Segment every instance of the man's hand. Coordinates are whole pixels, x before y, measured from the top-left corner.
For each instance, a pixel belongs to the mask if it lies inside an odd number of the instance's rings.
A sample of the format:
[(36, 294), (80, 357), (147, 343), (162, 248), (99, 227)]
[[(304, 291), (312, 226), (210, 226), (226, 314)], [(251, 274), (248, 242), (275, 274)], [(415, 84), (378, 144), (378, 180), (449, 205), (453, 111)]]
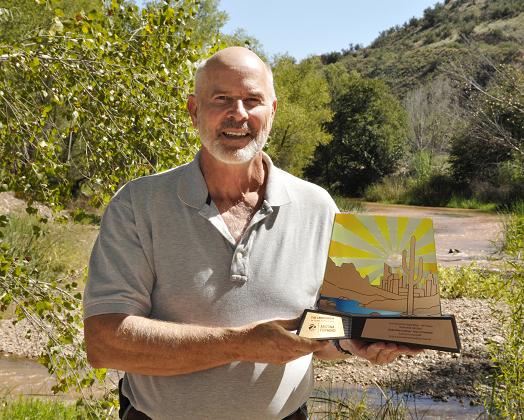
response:
[(325, 341), (318, 341), (300, 337), (293, 332), (299, 325), (299, 318), (288, 320), (275, 320), (258, 322), (247, 326), (243, 328), (245, 332), (243, 343), (244, 349), (241, 356), (243, 361), (277, 364), (283, 364), (308, 354), (320, 351), (329, 346), (329, 342)]
[(390, 363), (396, 359), (399, 355), (409, 355), (413, 356), (422, 352), (422, 349), (407, 346), (400, 344), (379, 342), (375, 343), (368, 343), (361, 340), (351, 339), (340, 341), (342, 347), (355, 355), (365, 359), (372, 363), (381, 365)]
[[(398, 344), (380, 342), (378, 343), (369, 343), (359, 340), (352, 339), (350, 340), (340, 340), (341, 347), (354, 355), (365, 359), (375, 364), (386, 364), (391, 362), (401, 355), (416, 355), (423, 351), (420, 349)], [(338, 351), (333, 343), (329, 340), (330, 345), (315, 353), (316, 357), (323, 360), (337, 360), (352, 357)]]

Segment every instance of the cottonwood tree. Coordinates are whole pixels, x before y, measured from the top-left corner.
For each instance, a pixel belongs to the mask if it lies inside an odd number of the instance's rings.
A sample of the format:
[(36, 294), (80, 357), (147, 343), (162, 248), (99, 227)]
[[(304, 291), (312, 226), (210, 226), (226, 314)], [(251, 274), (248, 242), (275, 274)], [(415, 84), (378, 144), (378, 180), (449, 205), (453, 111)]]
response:
[(60, 206), (81, 190), (90, 196), (94, 205), (107, 202), (116, 189), (127, 180), (184, 163), (192, 158), (198, 144), (185, 109), (186, 97), (191, 88), (195, 64), (208, 49), (191, 37), (197, 25), (198, 1), (163, 2), (140, 11), (133, 3), (122, 0), (112, 0), (105, 10), (79, 11), (70, 18), (52, 1), (47, 2), (55, 15), (51, 25), (44, 33), (40, 32), (32, 40), (18, 45), (0, 45), (0, 134), (0, 176), (9, 189), (23, 193), (28, 197)]
[(273, 70), (275, 87), (278, 100), (278, 108), (268, 144), (268, 152), (277, 165), (297, 176), (302, 176), (303, 168), (311, 161), (316, 147), (320, 144), (325, 144), (329, 142), (331, 137), (324, 128), (325, 123), (331, 119), (330, 96), (327, 83), (322, 73), (320, 60), (316, 58), (310, 58), (296, 64), (293, 58), (286, 56), (279, 56), (274, 61)]

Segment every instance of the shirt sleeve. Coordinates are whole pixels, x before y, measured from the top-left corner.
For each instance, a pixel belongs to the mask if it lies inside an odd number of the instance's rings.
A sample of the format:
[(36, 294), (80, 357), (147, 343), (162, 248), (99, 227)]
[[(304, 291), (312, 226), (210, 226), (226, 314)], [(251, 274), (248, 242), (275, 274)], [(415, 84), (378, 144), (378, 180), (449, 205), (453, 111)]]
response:
[(90, 258), (87, 284), (84, 293), (84, 318), (107, 313), (123, 313), (132, 315), (149, 316), (151, 309), (151, 294), (154, 286), (155, 276), (140, 240), (131, 203), (127, 198), (129, 194), (125, 186), (113, 199), (108, 206), (103, 216), (99, 235), (96, 241)]

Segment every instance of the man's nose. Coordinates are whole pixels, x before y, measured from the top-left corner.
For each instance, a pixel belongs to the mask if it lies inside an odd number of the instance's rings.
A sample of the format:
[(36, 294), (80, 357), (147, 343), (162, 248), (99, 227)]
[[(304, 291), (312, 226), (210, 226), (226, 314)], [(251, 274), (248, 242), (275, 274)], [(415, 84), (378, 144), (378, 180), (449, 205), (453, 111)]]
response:
[(237, 120), (243, 120), (248, 118), (248, 114), (242, 100), (238, 99), (239, 100), (234, 100), (230, 109), (230, 116), (231, 116)]

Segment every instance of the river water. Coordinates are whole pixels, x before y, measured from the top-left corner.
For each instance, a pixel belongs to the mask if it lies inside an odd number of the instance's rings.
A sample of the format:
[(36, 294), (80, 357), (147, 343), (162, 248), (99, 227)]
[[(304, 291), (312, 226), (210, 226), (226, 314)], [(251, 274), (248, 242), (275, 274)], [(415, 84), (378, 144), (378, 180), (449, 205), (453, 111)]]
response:
[(351, 386), (346, 383), (338, 384), (317, 384), (312, 400), (313, 408), (318, 417), (313, 415), (313, 419), (328, 418), (321, 415), (332, 410), (334, 406), (332, 402), (321, 401), (326, 397), (330, 400), (344, 401), (348, 399), (354, 403), (365, 402), (366, 406), (384, 410), (387, 403), (390, 408), (391, 412), (399, 411), (404, 413), (404, 418), (409, 419), (440, 420), (465, 420), (482, 418), (483, 406), (471, 405), (469, 400), (463, 399), (450, 398), (446, 401), (436, 401), (429, 397), (392, 393), (384, 394), (381, 390), (372, 387), (365, 389), (355, 386)]
[[(484, 212), (468, 210), (365, 203), (366, 214), (406, 216), (411, 217), (429, 217), (433, 219), (438, 263), (444, 266), (465, 265), (474, 261), (481, 265), (491, 265), (496, 260), (497, 242), (501, 240), (502, 221), (500, 216)], [(8, 395), (44, 396), (52, 397), (51, 387), (54, 382), (45, 368), (33, 361), (11, 357), (0, 353), (0, 397)], [(451, 399), (445, 402), (423, 397), (401, 396), (408, 407), (409, 418), (440, 419), (476, 419), (482, 411), (481, 407), (470, 407), (468, 402)], [(383, 395), (376, 389), (370, 389), (365, 392), (368, 403), (380, 405), (383, 403)], [(347, 393), (348, 387), (345, 383), (343, 388), (332, 387), (331, 392), (339, 395)], [(349, 391), (354, 395), (363, 396), (363, 390), (355, 387)], [(72, 395), (60, 398), (73, 398)]]
[(52, 396), (51, 388), (54, 383), (53, 379), (48, 373), (46, 368), (34, 361), (11, 357), (3, 354), (0, 358), (0, 397), (7, 395), (11, 396), (15, 395), (38, 396)]
[[(388, 399), (392, 408), (401, 406), (407, 418), (414, 419), (437, 420), (457, 420), (476, 419), (482, 414), (483, 408), (479, 406), (471, 406), (468, 400), (459, 400), (452, 397), (446, 401), (436, 401), (428, 397), (399, 394), (384, 395), (378, 388), (370, 388), (364, 389), (346, 384), (328, 384), (317, 383), (314, 397), (311, 401), (314, 411), (318, 415), (313, 415), (311, 419), (319, 419), (324, 418), (322, 413), (333, 409), (333, 404), (318, 401), (325, 397), (335, 400), (349, 399), (356, 403), (364, 400), (367, 406), (381, 408)], [(0, 360), (0, 397), (6, 395), (12, 396), (21, 395), (38, 398), (40, 397), (55, 398), (62, 400), (72, 400), (77, 397), (73, 395), (53, 395), (51, 391), (53, 380), (49, 375), (44, 367), (33, 361), (3, 356)]]
[(389, 205), (374, 203), (364, 203), (366, 214), (413, 217), (428, 217), (433, 219), (437, 257), (440, 266), (461, 266), (475, 262), (482, 266), (493, 265), (495, 261), (501, 259), (497, 254), (497, 248), (502, 238), (502, 227), (503, 220), (500, 215), (467, 209), (455, 209), (398, 205)]

